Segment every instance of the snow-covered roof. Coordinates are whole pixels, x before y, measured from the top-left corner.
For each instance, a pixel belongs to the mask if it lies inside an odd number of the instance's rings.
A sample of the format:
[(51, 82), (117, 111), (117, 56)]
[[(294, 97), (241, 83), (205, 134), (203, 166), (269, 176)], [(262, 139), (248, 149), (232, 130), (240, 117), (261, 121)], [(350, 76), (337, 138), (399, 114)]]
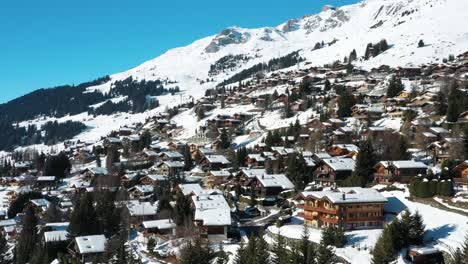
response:
[(88, 168), (88, 169), (92, 174), (97, 175), (104, 175), (108, 174), (108, 170), (106, 168), (102, 167), (91, 167), (93, 168)]
[(61, 230), (57, 231), (50, 231), (44, 232), (44, 236), (45, 242), (49, 242), (66, 241), (68, 238), (68, 231), (64, 230)]
[(35, 180), (40, 181), (55, 181), (56, 177), (54, 176), (40, 176)]
[(183, 155), (178, 152), (174, 151), (165, 151), (160, 154), (160, 156), (164, 156), (164, 155), (170, 158), (183, 158)]
[(257, 180), (265, 187), (279, 187), (285, 190), (293, 189), (294, 188), (294, 184), (288, 179), (286, 175), (282, 174), (264, 174), (260, 176), (258, 175), (256, 176)]
[(185, 166), (184, 162), (178, 161), (166, 161), (163, 163), (161, 163), (171, 168), (181, 168)]
[(192, 200), (195, 207), (195, 211), (194, 220), (198, 221), (202, 221), (204, 226), (226, 226), (231, 224), (231, 211), (229, 206), (223, 195), (202, 195), (198, 196), (192, 196)]
[(211, 174), (216, 177), (228, 177), (232, 174), (228, 171), (222, 170), (218, 171), (210, 171)]
[(207, 160), (211, 163), (217, 163), (226, 164), (230, 164), (230, 162), (225, 156), (221, 155), (210, 155), (206, 156)]
[(149, 229), (156, 228), (160, 230), (167, 229), (171, 229), (176, 227), (177, 225), (171, 220), (173, 219), (163, 219), (159, 220), (147, 221), (142, 222), (143, 227), (147, 229)]
[(334, 190), (305, 192), (300, 193), (302, 197), (306, 198), (310, 196), (319, 199), (327, 199), (334, 204), (364, 203), (386, 203), (387, 199), (379, 192), (375, 189), (371, 188), (353, 187), (344, 187)]
[(181, 191), (184, 195), (185, 196), (192, 194), (198, 195), (198, 194), (202, 192), (202, 188), (198, 183), (196, 184), (179, 184), (178, 186)]
[(266, 173), (266, 170), (264, 169), (243, 169), (242, 172), (246, 177), (250, 178), (254, 178), (259, 175), (261, 176), (262, 175)]
[(440, 127), (430, 127), (429, 129), (433, 132), (437, 134), (447, 134), (450, 132), (444, 128)]
[(75, 240), (77, 246), (80, 254), (100, 253), (105, 251), (105, 246), (107, 241), (104, 235), (94, 235), (92, 236), (86, 236), (76, 237)]
[(36, 206), (41, 207), (48, 207), (50, 203), (48, 200), (44, 199), (35, 199), (31, 200), (31, 202), (32, 203)]
[(142, 202), (134, 200), (132, 201), (128, 201), (127, 205), (126, 205), (129, 211), (131, 216), (145, 216), (154, 215), (157, 213), (158, 209), (158, 202), (153, 203), (147, 202)]
[(345, 149), (351, 152), (359, 152), (359, 147), (353, 144), (336, 144), (331, 147), (337, 147), (343, 149)]
[(399, 160), (397, 161), (380, 161), (379, 163), (383, 165), (386, 168), (392, 165), (396, 168), (401, 169), (419, 168), (423, 169), (427, 169), (428, 167), (424, 163), (416, 161), (410, 160)]
[(350, 158), (330, 158), (326, 159), (322, 159), (324, 160), (322, 161), (335, 171), (345, 171), (354, 170), (355, 166), (355, 160)]
[(137, 185), (130, 189), (132, 190), (129, 191), (134, 190), (138, 190), (139, 192), (146, 193), (152, 193), (153, 191), (153, 186), (151, 185)]

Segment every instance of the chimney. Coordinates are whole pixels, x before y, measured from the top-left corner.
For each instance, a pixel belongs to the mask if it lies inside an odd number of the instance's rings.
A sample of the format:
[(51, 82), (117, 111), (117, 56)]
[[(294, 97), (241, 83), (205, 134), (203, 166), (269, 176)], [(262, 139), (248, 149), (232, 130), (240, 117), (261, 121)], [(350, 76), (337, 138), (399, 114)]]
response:
[(342, 196), (342, 200), (346, 200), (346, 195), (343, 191)]

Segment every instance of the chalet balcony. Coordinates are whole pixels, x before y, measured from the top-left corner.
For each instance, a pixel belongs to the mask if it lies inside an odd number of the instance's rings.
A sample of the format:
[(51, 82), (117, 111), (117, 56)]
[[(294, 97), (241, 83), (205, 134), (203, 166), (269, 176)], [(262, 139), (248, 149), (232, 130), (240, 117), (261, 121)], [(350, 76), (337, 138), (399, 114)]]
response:
[(346, 221), (349, 222), (353, 222), (370, 221), (383, 221), (383, 216), (370, 216), (368, 217), (359, 217), (347, 218)]
[(319, 220), (322, 222), (336, 225), (339, 224), (339, 219), (338, 219), (335, 217), (331, 218), (323, 217), (319, 217)]
[(300, 205), (297, 207), (306, 211), (319, 212), (329, 214), (337, 215), (339, 212), (339, 210), (335, 209), (329, 209), (321, 207), (317, 207), (305, 205)]
[(307, 215), (304, 213), (298, 213), (297, 216), (305, 219), (306, 220), (317, 220), (317, 217), (312, 215)]

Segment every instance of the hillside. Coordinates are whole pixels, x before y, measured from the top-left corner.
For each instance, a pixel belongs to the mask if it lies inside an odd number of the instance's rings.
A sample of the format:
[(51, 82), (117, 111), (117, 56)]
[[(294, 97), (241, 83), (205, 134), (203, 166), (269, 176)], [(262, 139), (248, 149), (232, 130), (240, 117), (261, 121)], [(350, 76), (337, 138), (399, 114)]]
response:
[[(343, 59), (355, 48), (357, 57), (353, 64), (364, 69), (368, 69), (382, 65), (399, 66), (407, 66), (441, 62), (451, 54), (460, 54), (468, 49), (468, 32), (462, 26), (468, 18), (467, 13), (458, 11), (468, 9), (467, 1), (451, 0), (365, 0), (359, 3), (338, 8), (326, 7), (321, 13), (290, 20), (277, 26), (252, 29), (230, 27), (215, 35), (201, 39), (187, 46), (170, 50), (158, 57), (132, 69), (103, 78), (91, 83), (81, 85), (61, 104), (44, 103), (37, 109), (23, 108), (41, 100), (41, 96), (62, 98), (56, 90), (43, 90), (22, 97), (0, 106), (0, 111), (7, 120), (3, 122), (21, 121), (20, 126), (42, 123), (46, 121), (55, 121), (58, 117), (60, 122), (70, 120), (83, 122), (89, 129), (80, 139), (96, 139), (121, 126), (136, 122), (143, 122), (145, 118), (168, 107), (202, 97), (208, 88), (212, 88), (240, 72), (260, 63), (266, 63), (273, 59), (297, 52), (302, 60), (296, 64), (299, 69), (313, 65), (317, 66)], [(143, 81), (153, 81), (165, 89), (177, 88), (183, 92), (176, 94), (168, 91), (155, 93), (149, 91), (147, 95), (156, 95), (159, 104), (136, 109), (135, 105), (146, 104), (145, 94), (141, 93), (130, 100), (128, 92), (110, 92), (117, 86), (131, 77), (137, 85), (142, 85)], [(367, 60), (363, 59), (368, 43), (376, 43), (384, 38), (388, 42), (389, 49)], [(418, 41), (424, 39), (425, 46), (418, 49)], [(76, 106), (72, 109), (63, 108), (63, 105)]]

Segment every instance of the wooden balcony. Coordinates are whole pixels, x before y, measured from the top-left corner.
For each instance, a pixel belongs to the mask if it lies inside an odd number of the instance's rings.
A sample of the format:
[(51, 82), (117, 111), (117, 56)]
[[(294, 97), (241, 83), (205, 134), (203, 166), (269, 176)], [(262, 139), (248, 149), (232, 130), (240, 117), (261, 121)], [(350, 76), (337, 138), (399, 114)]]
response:
[(323, 222), (331, 224), (335, 224), (335, 225), (339, 223), (339, 219), (335, 218), (336, 217), (331, 218), (323, 217), (319, 217), (319, 220)]
[(370, 221), (383, 221), (383, 216), (371, 216), (369, 217), (359, 217), (347, 218), (346, 221), (349, 222), (353, 222)]
[(337, 215), (339, 212), (339, 210), (335, 209), (330, 209), (319, 207), (310, 206), (304, 205), (299, 205), (298, 207), (306, 211), (319, 212), (329, 214)]
[(308, 215), (304, 214), (306, 213), (298, 213), (297, 216), (305, 219), (306, 220), (317, 220), (317, 217), (316, 216)]

